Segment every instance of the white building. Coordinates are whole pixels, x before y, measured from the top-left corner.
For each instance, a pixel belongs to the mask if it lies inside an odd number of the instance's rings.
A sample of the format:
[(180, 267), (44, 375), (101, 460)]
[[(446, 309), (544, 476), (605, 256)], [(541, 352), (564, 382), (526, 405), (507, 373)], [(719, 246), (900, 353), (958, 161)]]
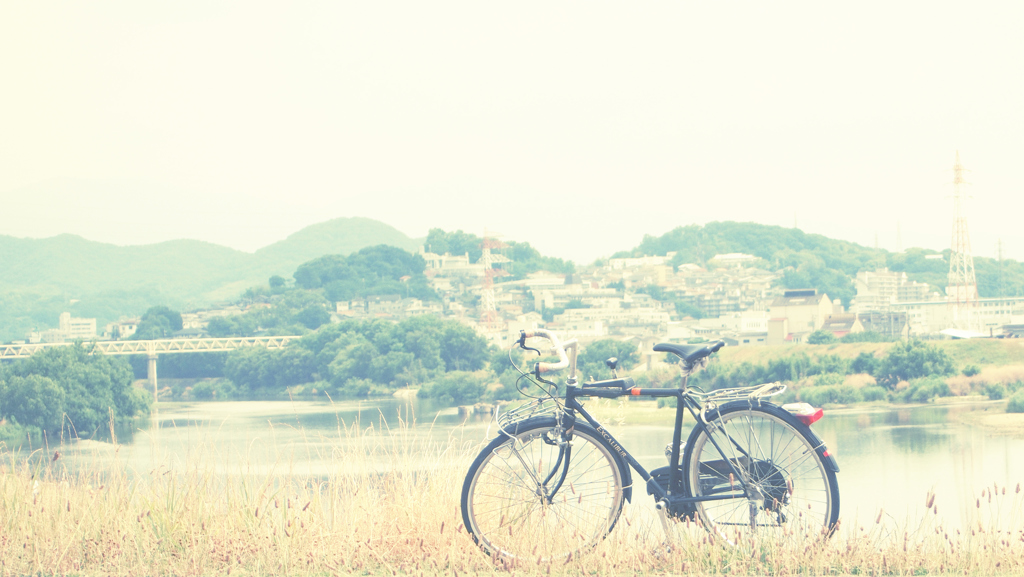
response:
[(64, 335), (65, 339), (70, 340), (82, 339), (86, 340), (96, 338), (97, 335), (95, 318), (80, 318), (72, 317), (70, 313), (64, 312), (59, 317), (59, 325), (58, 330)]
[(873, 271), (862, 271), (857, 273), (854, 283), (857, 293), (851, 305), (851, 313), (864, 313), (874, 311), (886, 311), (892, 305), (898, 302), (919, 301), (930, 300), (929, 296), (930, 290), (927, 284), (908, 280), (906, 273), (890, 271), (886, 268)]
[[(893, 304), (889, 309), (894, 312), (906, 312), (912, 335), (922, 335), (933, 334), (955, 326), (954, 307), (944, 300), (930, 300), (928, 301), (902, 302)], [(985, 334), (1001, 334), (1003, 325), (1011, 324), (1024, 313), (1024, 297), (978, 298), (978, 307), (974, 311), (976, 318), (972, 324)]]
[(769, 318), (774, 319), (788, 319), (788, 333), (813, 332), (821, 327), (824, 322), (834, 311), (833, 303), (826, 294), (817, 294), (816, 289), (799, 289), (795, 290), (786, 290), (783, 296), (775, 299), (771, 304), (769, 310)]
[(642, 267), (663, 266), (669, 264), (676, 253), (672, 251), (664, 256), (647, 256), (632, 258), (613, 258), (608, 261), (608, 266), (613, 270), (617, 270)]
[(716, 255), (710, 259), (709, 263), (719, 265), (734, 267), (741, 267), (751, 265), (755, 263), (759, 260), (757, 256), (740, 253), (727, 253)]
[(107, 324), (105, 328), (105, 336), (113, 340), (126, 339), (134, 335), (138, 329), (139, 319), (124, 319), (119, 321)]

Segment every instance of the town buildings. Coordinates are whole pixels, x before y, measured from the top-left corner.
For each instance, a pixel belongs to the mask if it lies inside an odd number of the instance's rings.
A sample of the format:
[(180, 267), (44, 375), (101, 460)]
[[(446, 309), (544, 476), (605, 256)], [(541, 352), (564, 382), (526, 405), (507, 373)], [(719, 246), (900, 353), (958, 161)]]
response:
[[(925, 283), (910, 281), (905, 273), (882, 269), (860, 272), (852, 280), (856, 293), (847, 312), (841, 302), (811, 288), (788, 289), (781, 286), (784, 271), (770, 271), (765, 261), (751, 255), (735, 253), (715, 255), (704, 266), (694, 263), (678, 263), (675, 255), (616, 258), (565, 274), (541, 272), (513, 278), (509, 259), (496, 252), (490, 255), (490, 265), (471, 261), (470, 255), (440, 255), (423, 252), (426, 278), (441, 299), (426, 301), (397, 294), (379, 294), (333, 303), (331, 322), (349, 319), (396, 320), (426, 314), (455, 319), (473, 327), (497, 345), (505, 346), (520, 330), (547, 327), (585, 341), (607, 338), (644, 342), (658, 339), (678, 342), (720, 338), (735, 346), (771, 345), (804, 342), (814, 331), (825, 330), (838, 337), (869, 330), (885, 338), (936, 337), (953, 323), (953, 311), (944, 298)], [(984, 333), (996, 336), (1007, 332), (1003, 327), (1024, 325), (1024, 297), (982, 298), (975, 313)], [(63, 313), (57, 329), (34, 334), (35, 341), (55, 341), (96, 338), (96, 319), (79, 319)], [(183, 335), (201, 336), (213, 318), (239, 314), (258, 306), (272, 306), (263, 302), (182, 313)], [(138, 329), (139, 319), (126, 319), (107, 325), (104, 338), (127, 339)], [(492, 312), (485, 315), (484, 302), (492, 303)]]

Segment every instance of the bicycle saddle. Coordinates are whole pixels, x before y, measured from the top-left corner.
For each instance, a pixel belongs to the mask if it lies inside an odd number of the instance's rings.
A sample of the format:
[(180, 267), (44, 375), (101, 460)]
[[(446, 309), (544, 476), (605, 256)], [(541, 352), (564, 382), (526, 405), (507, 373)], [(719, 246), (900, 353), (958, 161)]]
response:
[(669, 352), (678, 356), (687, 363), (691, 364), (717, 351), (726, 344), (722, 341), (708, 344), (689, 345), (669, 343), (661, 343), (657, 344), (652, 348), (656, 352)]

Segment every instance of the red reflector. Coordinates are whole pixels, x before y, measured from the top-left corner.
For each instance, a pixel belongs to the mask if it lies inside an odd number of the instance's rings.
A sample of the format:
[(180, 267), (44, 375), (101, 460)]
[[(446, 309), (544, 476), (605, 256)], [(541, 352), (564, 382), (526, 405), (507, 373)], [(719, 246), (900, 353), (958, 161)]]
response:
[(634, 396), (638, 396), (642, 393), (640, 388), (631, 388), (630, 390), (630, 394)]
[(824, 458), (825, 457), (829, 457), (830, 455), (829, 451), (827, 450), (826, 449), (823, 453)]
[(804, 424), (808, 426), (820, 419), (823, 415), (823, 411), (820, 407), (813, 412), (806, 414), (795, 414), (794, 416), (800, 421)]

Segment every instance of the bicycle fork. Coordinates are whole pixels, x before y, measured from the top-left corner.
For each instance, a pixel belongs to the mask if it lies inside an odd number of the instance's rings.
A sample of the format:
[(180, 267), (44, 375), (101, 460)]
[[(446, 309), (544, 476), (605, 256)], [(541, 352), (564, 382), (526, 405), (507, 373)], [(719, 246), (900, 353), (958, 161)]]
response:
[[(542, 482), (535, 473), (533, 465), (526, 460), (517, 448), (516, 443), (511, 443), (511, 451), (522, 464), (524, 468), (530, 475), (537, 486), (535, 493), (541, 500), (541, 504), (550, 505), (556, 495), (563, 485), (568, 472), (571, 456), (571, 443), (560, 436), (559, 441), (549, 440), (545, 435), (544, 442), (548, 444), (559, 444), (559, 452), (557, 460)], [(557, 481), (550, 490), (548, 488), (553, 478), (560, 473)]]

